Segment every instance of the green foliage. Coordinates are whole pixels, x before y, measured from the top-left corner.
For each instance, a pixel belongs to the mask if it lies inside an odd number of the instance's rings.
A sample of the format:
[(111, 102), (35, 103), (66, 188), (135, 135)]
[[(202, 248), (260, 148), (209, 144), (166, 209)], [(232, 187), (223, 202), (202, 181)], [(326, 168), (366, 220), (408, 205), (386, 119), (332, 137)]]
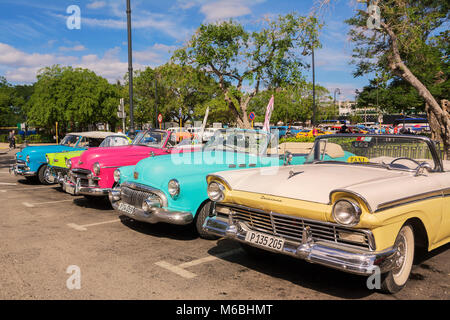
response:
[(69, 124), (79, 128), (83, 128), (90, 124), (100, 122), (108, 122), (113, 123), (117, 122), (116, 111), (120, 95), (120, 88), (114, 85), (109, 84), (107, 80), (86, 69), (56, 66), (42, 68), (38, 74), (34, 92), (29, 102), (28, 119), (30, 124), (49, 128), (54, 126), (57, 121), (61, 129), (66, 128)]
[(294, 137), (290, 137), (288, 138), (281, 138), (279, 141), (280, 144), (284, 142), (313, 142), (315, 141), (315, 137), (298, 137), (300, 138)]
[[(294, 85), (292, 85), (275, 90), (266, 90), (258, 93), (250, 103), (249, 108), (249, 112), (255, 112), (256, 116), (255, 122), (264, 122), (264, 119), (267, 105), (272, 95), (274, 95), (274, 108), (270, 122), (276, 123), (280, 121), (286, 124), (299, 121), (304, 122), (312, 118), (312, 84), (303, 80)], [(334, 109), (329, 110), (328, 108), (318, 107), (318, 119), (325, 119), (334, 117)], [(316, 84), (316, 101), (324, 99), (328, 96), (329, 92), (326, 88)]]
[(319, 26), (316, 19), (312, 16), (304, 17), (295, 13), (291, 13), (273, 20), (266, 20), (260, 30), (251, 32), (245, 30), (242, 25), (230, 20), (224, 22), (201, 25), (188, 44), (183, 48), (175, 52), (173, 60), (201, 69), (214, 77), (218, 83), (223, 94), (224, 99), (238, 126), (248, 127), (247, 108), (250, 101), (259, 91), (262, 86), (271, 89), (283, 87), (297, 83), (302, 80), (301, 68), (305, 67), (300, 58), (300, 48), (304, 48), (304, 53), (308, 54), (313, 46), (319, 46), (317, 39), (317, 30)]
[[(447, 98), (450, 90), (448, 78), (449, 72), (449, 31), (443, 29), (448, 21), (449, 1), (431, 0), (385, 0), (377, 2), (381, 12), (381, 21), (387, 25), (397, 38), (398, 50), (402, 61), (420, 82), (426, 86), (436, 100)], [(349, 34), (355, 45), (353, 56), (356, 67), (354, 75), (359, 76), (377, 71), (377, 74), (369, 86), (365, 87), (358, 97), (358, 104), (377, 104), (377, 86), (378, 88), (378, 103), (381, 109), (390, 112), (407, 110), (424, 111), (424, 98), (406, 81), (398, 71), (393, 69), (393, 58), (394, 54), (391, 40), (385, 28), (369, 30), (365, 27), (368, 16), (365, 11), (358, 11), (355, 16), (345, 21), (352, 27)]]
[(0, 76), (0, 126), (14, 126), (25, 121), (25, 114), (28, 101), (33, 91), (33, 86), (25, 85), (21, 85), (13, 86), (7, 82), (6, 78)]

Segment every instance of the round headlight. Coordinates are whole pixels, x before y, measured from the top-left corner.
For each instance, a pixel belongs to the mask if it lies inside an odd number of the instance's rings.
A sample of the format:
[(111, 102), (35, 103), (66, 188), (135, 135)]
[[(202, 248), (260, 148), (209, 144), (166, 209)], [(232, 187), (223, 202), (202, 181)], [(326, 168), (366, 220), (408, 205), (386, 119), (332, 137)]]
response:
[(72, 167), (72, 163), (71, 159), (66, 159), (66, 167), (69, 169), (73, 168)]
[(120, 178), (120, 170), (118, 169), (116, 169), (113, 174), (114, 178), (115, 183), (116, 182), (119, 182)]
[(179, 182), (175, 179), (173, 179), (169, 181), (168, 186), (168, 191), (172, 198), (174, 198), (179, 195), (180, 191), (180, 186)]
[(93, 165), (93, 172), (97, 175), (99, 175), (100, 171), (100, 164), (97, 162), (96, 161)]
[(222, 201), (224, 198), (224, 192), (225, 188), (221, 183), (215, 182), (211, 182), (208, 186), (207, 192), (209, 197), (212, 201), (217, 202)]
[(28, 154), (26, 157), (26, 162), (29, 163), (30, 161), (30, 157)]
[(348, 226), (352, 226), (358, 224), (361, 213), (361, 209), (358, 204), (350, 200), (339, 200), (334, 204), (333, 208), (332, 215), (335, 221), (340, 224)]

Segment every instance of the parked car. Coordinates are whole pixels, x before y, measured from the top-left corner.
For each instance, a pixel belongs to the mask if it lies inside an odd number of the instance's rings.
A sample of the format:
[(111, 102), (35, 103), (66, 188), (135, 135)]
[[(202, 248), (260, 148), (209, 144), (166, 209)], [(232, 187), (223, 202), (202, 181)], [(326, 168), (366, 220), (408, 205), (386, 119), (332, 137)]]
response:
[(209, 215), (211, 206), (208, 198), (205, 180), (206, 175), (221, 170), (235, 170), (260, 167), (279, 166), (285, 164), (299, 164), (303, 163), (309, 150), (301, 154), (284, 149), (271, 148), (272, 156), (267, 155), (266, 151), (270, 141), (270, 134), (264, 131), (235, 129), (226, 130), (222, 129), (203, 147), (202, 152), (180, 155), (173, 154), (141, 160), (136, 166), (122, 167), (115, 171), (114, 175), (118, 185), (110, 191), (109, 197), (113, 208), (123, 215), (139, 221), (151, 223), (163, 222), (181, 225), (194, 224), (201, 237), (209, 238), (203, 229), (203, 221)]
[(220, 128), (205, 128), (203, 135), (203, 141), (206, 142), (210, 140), (214, 135), (216, 131), (220, 130)]
[(317, 128), (308, 129), (310, 128), (306, 129), (304, 129), (298, 132), (296, 136), (297, 138), (304, 137), (316, 137), (322, 135), (332, 134), (332, 132), (321, 130), (323, 129)]
[[(54, 153), (47, 153), (46, 156), (48, 169), (46, 170), (46, 174), (45, 178), (48, 183), (59, 183), (62, 187), (65, 177), (69, 171), (68, 164), (68, 160), (81, 155), (85, 150), (78, 150), (76, 151), (66, 151)], [(114, 134), (106, 133), (106, 136), (103, 140), (98, 147), (102, 148), (107, 147), (126, 145), (130, 144), (133, 141), (124, 134)], [(102, 132), (94, 132), (89, 138), (96, 139), (100, 140), (105, 134)], [(97, 147), (94, 143), (90, 143), (89, 148), (93, 147)]]
[(10, 173), (23, 176), (28, 180), (37, 179), (42, 184), (47, 184), (52, 183), (46, 179), (49, 177), (46, 154), (67, 151), (81, 151), (85, 150), (90, 146), (98, 146), (107, 135), (113, 134), (113, 132), (83, 132), (81, 133), (69, 133), (62, 139), (59, 145), (29, 146), (25, 148), (16, 154), (16, 162), (10, 169)]
[(172, 133), (166, 131), (153, 129), (139, 132), (131, 145), (105, 148), (98, 148), (87, 150), (79, 157), (75, 157), (68, 160), (68, 167), (70, 171), (64, 181), (62, 186), (65, 191), (73, 195), (83, 195), (89, 198), (99, 196), (107, 196), (114, 183), (114, 170), (122, 166), (133, 165), (144, 158), (158, 156), (169, 153), (172, 147), (176, 145), (170, 138)]
[[(281, 168), (275, 176), (262, 176), (258, 170), (217, 172), (207, 177), (209, 198), (216, 203), (203, 225), (210, 234), (239, 241), (245, 250), (254, 253), (257, 248), (287, 255), (355, 274), (367, 276), (380, 273), (381, 290), (394, 294), (404, 287), (411, 272), (414, 255), (418, 248), (433, 250), (448, 243), (450, 239), (450, 160), (444, 166), (435, 143), (426, 137), (381, 135), (366, 135), (336, 134), (316, 138), (314, 148), (304, 165)], [(356, 155), (345, 160), (331, 159), (323, 161), (323, 154), (330, 148), (338, 148)], [(351, 142), (363, 140), (370, 141), (367, 145), (355, 144)]]

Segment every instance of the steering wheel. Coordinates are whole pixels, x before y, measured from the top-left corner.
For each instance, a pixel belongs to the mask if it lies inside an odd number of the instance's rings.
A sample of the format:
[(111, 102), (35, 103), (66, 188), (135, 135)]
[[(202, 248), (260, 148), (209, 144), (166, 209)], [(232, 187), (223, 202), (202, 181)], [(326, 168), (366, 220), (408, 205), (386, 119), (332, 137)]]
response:
[[(396, 162), (400, 160), (408, 160), (415, 163), (417, 165), (416, 169), (419, 166), (421, 166), (421, 163), (411, 158), (405, 157), (401, 157), (397, 158), (391, 161), (389, 165), (393, 165), (395, 161)], [(407, 167), (403, 165), (399, 165), (404, 167), (408, 168)]]

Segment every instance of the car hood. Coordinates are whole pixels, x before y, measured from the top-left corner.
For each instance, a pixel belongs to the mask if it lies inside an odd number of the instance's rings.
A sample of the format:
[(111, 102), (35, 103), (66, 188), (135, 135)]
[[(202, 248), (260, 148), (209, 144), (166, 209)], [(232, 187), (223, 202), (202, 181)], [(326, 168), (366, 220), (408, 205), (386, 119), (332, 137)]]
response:
[(134, 170), (138, 175), (138, 179), (134, 179), (135, 182), (150, 185), (156, 188), (166, 185), (168, 180), (182, 178), (188, 176), (200, 176), (202, 184), (207, 174), (218, 171), (249, 168), (250, 164), (255, 167), (279, 164), (279, 157), (269, 158), (263, 158), (248, 154), (227, 152), (214, 152), (208, 151), (206, 152), (199, 152), (171, 154), (153, 158), (146, 158), (137, 163)]
[[(136, 163), (135, 159), (140, 159), (151, 156), (152, 154), (156, 155), (167, 154), (167, 150), (144, 146), (130, 145), (125, 146), (110, 147), (98, 148), (93, 148), (89, 149), (82, 154), (78, 160), (83, 162), (78, 167), (84, 168), (91, 168), (94, 163), (98, 161), (101, 166), (121, 166)], [(79, 163), (73, 163), (74, 167), (77, 167)]]
[(48, 145), (46, 146), (29, 146), (17, 153), (17, 158), (20, 159), (24, 159), (27, 157), (26, 156), (30, 155), (30, 159), (31, 158), (35, 155), (45, 158), (46, 153), (54, 153), (66, 151), (83, 150), (85, 149), (81, 148), (75, 148), (67, 146), (61, 145)]
[(330, 203), (330, 197), (333, 192), (340, 191), (346, 191), (360, 196), (365, 200), (369, 207), (373, 211), (382, 204), (422, 193), (439, 189), (435, 179), (425, 176), (415, 177), (413, 173), (397, 170), (388, 170), (383, 168), (341, 164), (306, 164), (308, 165), (281, 167), (277, 168), (277, 172), (264, 171), (269, 169), (255, 169), (238, 172), (229, 171), (225, 172), (218, 172), (213, 174), (220, 177), (234, 190), (257, 193), (264, 195), (302, 200), (326, 204)]

